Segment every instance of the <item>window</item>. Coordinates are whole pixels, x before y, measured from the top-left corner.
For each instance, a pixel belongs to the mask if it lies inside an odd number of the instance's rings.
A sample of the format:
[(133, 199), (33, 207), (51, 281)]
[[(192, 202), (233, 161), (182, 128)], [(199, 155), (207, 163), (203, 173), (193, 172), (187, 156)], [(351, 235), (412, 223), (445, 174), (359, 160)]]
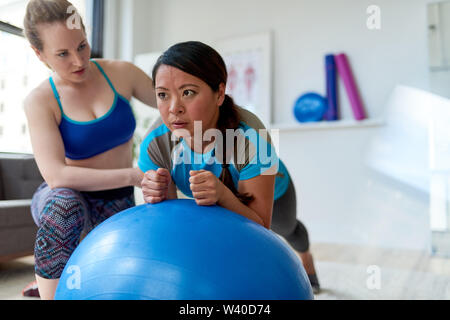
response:
[[(23, 110), (23, 100), (30, 91), (50, 76), (51, 71), (40, 62), (23, 36), (23, 20), (28, 0), (0, 0), (0, 129), (0, 152), (32, 153), (25, 114)], [(91, 46), (97, 51), (93, 51), (93, 56), (102, 57), (103, 9), (103, 0), (71, 0), (72, 4), (77, 8), (85, 23), (89, 39), (92, 39)], [(90, 23), (95, 16), (95, 24)]]
[[(0, 72), (0, 103), (2, 111), (0, 118), (0, 126), (4, 129), (0, 138), (0, 152), (11, 152), (32, 153), (31, 146), (28, 135), (23, 134), (22, 125), (27, 122), (23, 109), (23, 99), (27, 94), (50, 74), (49, 70), (35, 57), (26, 40), (22, 37), (7, 31), (0, 31)], [(28, 77), (25, 84), (24, 81), (24, 76)], [(0, 12), (5, 13), (1, 7)]]

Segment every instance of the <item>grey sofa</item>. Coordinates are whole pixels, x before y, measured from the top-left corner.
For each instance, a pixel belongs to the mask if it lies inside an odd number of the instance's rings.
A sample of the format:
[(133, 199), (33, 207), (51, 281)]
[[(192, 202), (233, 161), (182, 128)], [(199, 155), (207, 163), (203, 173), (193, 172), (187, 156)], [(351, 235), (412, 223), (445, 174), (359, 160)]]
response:
[(0, 153), (0, 263), (17, 258), (33, 254), (37, 228), (31, 216), (30, 207), (32, 197), (36, 189), (43, 181), (33, 156), (29, 155)]

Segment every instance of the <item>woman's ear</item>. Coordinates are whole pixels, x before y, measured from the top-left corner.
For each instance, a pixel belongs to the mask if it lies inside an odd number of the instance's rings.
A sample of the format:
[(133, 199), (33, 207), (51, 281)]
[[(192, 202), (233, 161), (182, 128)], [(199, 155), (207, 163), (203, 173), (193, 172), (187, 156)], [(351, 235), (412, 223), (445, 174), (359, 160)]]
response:
[(45, 62), (42, 54), (41, 51), (37, 49), (37, 48), (32, 45), (31, 46), (32, 50), (33, 50), (38, 58), (41, 62), (46, 63), (46, 60)]
[(31, 46), (32, 49), (35, 53), (38, 59), (42, 62), (51, 70), (53, 70), (48, 64), (46, 61), (46, 59), (42, 52), (35, 47), (33, 46)]
[(218, 105), (219, 107), (222, 106), (225, 100), (226, 89), (226, 85), (223, 83), (222, 82), (219, 86), (218, 95)]

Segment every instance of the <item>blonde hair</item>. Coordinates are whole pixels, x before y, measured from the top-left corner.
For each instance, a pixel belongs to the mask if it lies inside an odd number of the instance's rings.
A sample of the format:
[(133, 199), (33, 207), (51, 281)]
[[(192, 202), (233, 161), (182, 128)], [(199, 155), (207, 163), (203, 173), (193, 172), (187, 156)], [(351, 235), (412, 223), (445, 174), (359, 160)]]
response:
[[(24, 21), (24, 34), (32, 46), (42, 52), (44, 45), (39, 35), (37, 27), (40, 24), (60, 22), (65, 23), (73, 16), (75, 8), (68, 0), (30, 0), (27, 6)], [(81, 17), (78, 17), (82, 28), (85, 32), (85, 27), (82, 21)]]

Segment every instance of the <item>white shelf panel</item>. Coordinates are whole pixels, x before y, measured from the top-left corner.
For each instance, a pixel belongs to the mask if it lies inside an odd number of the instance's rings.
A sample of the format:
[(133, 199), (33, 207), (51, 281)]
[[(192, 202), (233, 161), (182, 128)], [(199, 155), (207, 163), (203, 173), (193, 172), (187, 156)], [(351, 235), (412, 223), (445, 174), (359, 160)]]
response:
[(349, 129), (356, 128), (361, 128), (380, 127), (385, 125), (385, 122), (381, 119), (368, 119), (360, 121), (353, 120), (349, 120), (329, 121), (325, 121), (309, 123), (293, 123), (285, 124), (287, 123), (273, 124), (271, 125), (271, 129), (278, 129), (285, 132), (288, 131), (299, 131), (322, 130)]

